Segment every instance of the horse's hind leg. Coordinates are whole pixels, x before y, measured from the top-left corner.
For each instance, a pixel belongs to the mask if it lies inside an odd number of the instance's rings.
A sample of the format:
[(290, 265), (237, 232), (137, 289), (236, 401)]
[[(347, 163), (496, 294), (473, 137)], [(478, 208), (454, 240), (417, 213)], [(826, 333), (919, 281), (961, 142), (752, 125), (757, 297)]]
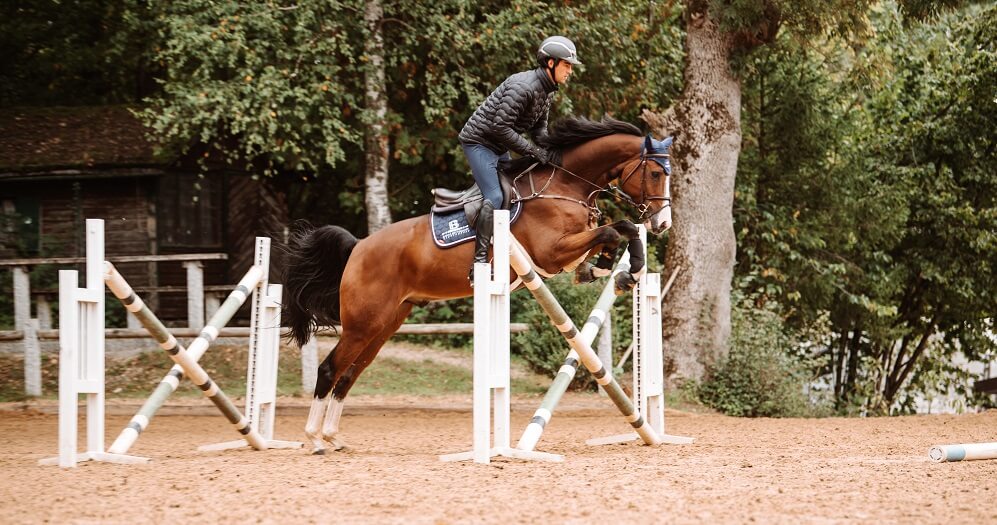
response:
[[(369, 332), (363, 334), (361, 339), (351, 338), (347, 339), (348, 332), (344, 324), (343, 336), (335, 348), (326, 358), (320, 367), (313, 401), (306, 426), (306, 433), (313, 446), (313, 454), (325, 454), (325, 446), (323, 441), (327, 442), (336, 450), (341, 450), (345, 445), (335, 437), (338, 432), (345, 396), (361, 373), (372, 361), (382, 346), (397, 330), (411, 311), (412, 305), (404, 302), (394, 313), (382, 330), (371, 338)], [(362, 339), (366, 339), (366, 343), (360, 352), (355, 351)], [(349, 326), (361, 326), (358, 322)], [(362, 326), (371, 326), (369, 322)], [(332, 395), (327, 397), (331, 389)]]

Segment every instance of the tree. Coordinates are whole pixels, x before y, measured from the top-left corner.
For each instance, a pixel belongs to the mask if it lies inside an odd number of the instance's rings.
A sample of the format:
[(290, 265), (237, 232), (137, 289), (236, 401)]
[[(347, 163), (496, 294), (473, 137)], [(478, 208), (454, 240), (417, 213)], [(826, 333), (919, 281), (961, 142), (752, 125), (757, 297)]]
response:
[(987, 334), (997, 309), (993, 268), (985, 262), (997, 258), (996, 246), (988, 240), (995, 229), (993, 159), (994, 109), (986, 94), (995, 92), (993, 9), (967, 8), (925, 24), (907, 24), (894, 6), (882, 5), (870, 11), (871, 30), (865, 39), (823, 38), (804, 48), (785, 36), (750, 57), (744, 78), (743, 149), (739, 167), (735, 210), (739, 247), (736, 286), (755, 299), (757, 307), (779, 306), (790, 325), (807, 331), (821, 365), (816, 373), (828, 379), (838, 409), (880, 412), (912, 409), (916, 395), (954, 386), (965, 393), (970, 381), (950, 363), (957, 354), (986, 361), (997, 349)]
[[(865, 16), (871, 0), (802, 1), (762, 0), (735, 2), (719, 0), (689, 0), (685, 2), (686, 55), (683, 92), (674, 105), (662, 114), (648, 112), (644, 118), (663, 134), (680, 134), (673, 153), (678, 175), (674, 183), (676, 224), (671, 235), (665, 271), (681, 266), (682, 271), (671, 293), (669, 306), (664, 315), (665, 340), (672, 357), (673, 378), (678, 381), (702, 379), (718, 358), (725, 354), (730, 330), (730, 292), (736, 252), (732, 213), (735, 184), (741, 141), (742, 76), (738, 66), (753, 50), (772, 43), (782, 30), (801, 42), (815, 41), (827, 32), (843, 35), (859, 35), (866, 28)], [(904, 3), (911, 19), (929, 16), (938, 9), (929, 2), (913, 1)]]
[(365, 0), (364, 17), (367, 33), (365, 40), (363, 61), (367, 63), (364, 72), (365, 98), (364, 137), (365, 153), (365, 202), (367, 210), (368, 231), (373, 232), (390, 224), (391, 220), (388, 192), (388, 170), (389, 150), (386, 119), (388, 110), (387, 106), (384, 64), (384, 41), (381, 26), (383, 22), (383, 10), (380, 0)]

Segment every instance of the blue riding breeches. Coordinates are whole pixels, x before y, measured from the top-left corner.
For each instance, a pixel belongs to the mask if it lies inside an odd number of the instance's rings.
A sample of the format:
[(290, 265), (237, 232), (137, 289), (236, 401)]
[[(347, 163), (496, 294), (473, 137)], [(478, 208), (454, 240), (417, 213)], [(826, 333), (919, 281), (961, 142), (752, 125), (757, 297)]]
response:
[(497, 154), (489, 148), (478, 144), (462, 143), (462, 147), (472, 171), (473, 177), (484, 197), (492, 203), (495, 209), (502, 209), (503, 195), (498, 176), (497, 166), (499, 161), (503, 159), (507, 160), (511, 158), (508, 152)]

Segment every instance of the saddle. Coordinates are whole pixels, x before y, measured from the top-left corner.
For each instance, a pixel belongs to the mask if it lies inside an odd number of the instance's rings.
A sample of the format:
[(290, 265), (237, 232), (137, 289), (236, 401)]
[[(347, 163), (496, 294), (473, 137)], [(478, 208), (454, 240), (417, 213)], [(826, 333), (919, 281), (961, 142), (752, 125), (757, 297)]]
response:
[[(461, 191), (444, 188), (436, 188), (431, 191), (434, 196), (434, 204), (432, 208), (432, 212), (440, 214), (450, 213), (459, 210), (463, 210), (470, 224), (475, 223), (483, 201), (483, 195), (476, 182), (468, 189)], [(514, 193), (511, 180), (503, 174), (499, 174), (499, 180), (503, 195), (502, 209), (510, 209), (511, 197)]]
[[(475, 183), (468, 189), (461, 191), (439, 188), (433, 189), (434, 203), (431, 209), (431, 223), (435, 245), (443, 248), (448, 248), (472, 240), (475, 236), (473, 228), (485, 197)], [(511, 205), (512, 196), (515, 195), (510, 178), (500, 172), (499, 179), (503, 195), (503, 204), (501, 209), (511, 210), (511, 222), (515, 222), (522, 208), (521, 202)]]

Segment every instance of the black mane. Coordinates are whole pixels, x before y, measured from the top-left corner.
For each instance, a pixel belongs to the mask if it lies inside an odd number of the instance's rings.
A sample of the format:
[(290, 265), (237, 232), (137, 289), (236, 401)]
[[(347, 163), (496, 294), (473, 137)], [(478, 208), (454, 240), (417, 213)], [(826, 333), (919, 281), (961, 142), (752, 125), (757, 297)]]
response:
[[(566, 117), (559, 120), (553, 124), (547, 136), (538, 141), (539, 146), (559, 152), (564, 149), (573, 146), (598, 138), (614, 134), (627, 134), (637, 136), (643, 135), (639, 128), (629, 123), (614, 119), (610, 117), (603, 117), (601, 121), (595, 121), (582, 117)], [(511, 176), (517, 175), (529, 167), (535, 161), (531, 156), (517, 158), (509, 161), (499, 161), (499, 171)], [(557, 158), (555, 162), (560, 165), (561, 159)]]
[(545, 139), (541, 140), (539, 145), (551, 149), (561, 149), (579, 144), (597, 138), (614, 134), (628, 134), (638, 136), (642, 135), (640, 129), (629, 123), (604, 116), (601, 121), (593, 121), (583, 117), (568, 117), (559, 120), (553, 125)]

